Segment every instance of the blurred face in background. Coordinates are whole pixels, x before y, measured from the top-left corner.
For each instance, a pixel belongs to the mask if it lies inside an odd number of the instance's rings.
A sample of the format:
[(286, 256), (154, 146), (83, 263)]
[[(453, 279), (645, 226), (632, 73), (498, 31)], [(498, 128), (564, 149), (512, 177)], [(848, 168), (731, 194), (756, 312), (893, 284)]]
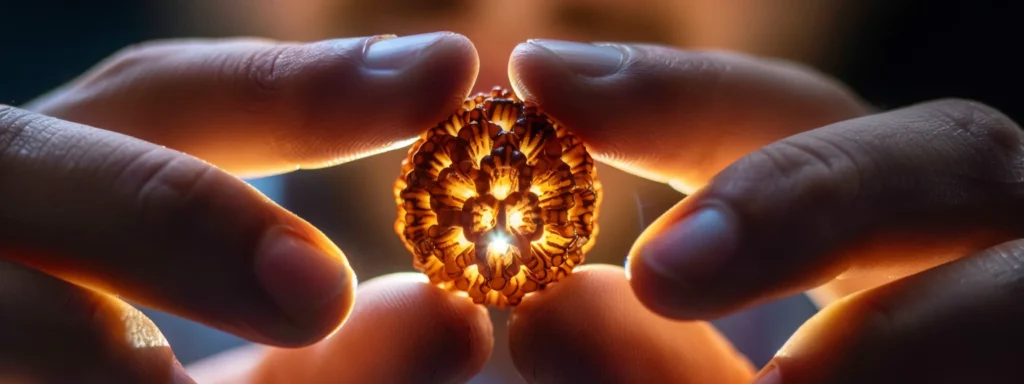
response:
[(618, 41), (656, 43), (691, 48), (718, 48), (795, 59), (814, 64), (828, 65), (824, 52), (831, 43), (835, 43), (856, 12), (849, 8), (863, 2), (835, 0), (466, 0), (291, 0), (287, 1), (251, 0), (191, 0), (178, 10), (201, 26), (216, 26), (215, 34), (251, 34), (279, 39), (305, 41), (337, 37), (350, 37), (392, 33), (400, 35), (446, 30), (464, 34), (474, 42), (482, 60), (477, 90), (489, 89), (492, 85), (507, 85), (507, 59), (516, 44), (532, 38), (540, 38), (582, 41)]

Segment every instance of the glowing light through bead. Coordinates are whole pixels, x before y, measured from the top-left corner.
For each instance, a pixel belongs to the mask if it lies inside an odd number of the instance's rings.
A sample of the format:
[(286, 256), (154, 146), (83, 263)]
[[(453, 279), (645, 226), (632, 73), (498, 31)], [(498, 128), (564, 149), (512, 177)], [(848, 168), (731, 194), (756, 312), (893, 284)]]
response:
[(523, 296), (558, 281), (584, 261), (584, 254), (593, 246), (598, 230), (597, 215), (601, 197), (601, 184), (597, 181), (594, 162), (579, 139), (534, 106), (526, 105), (507, 90), (496, 88), (489, 94), (480, 94), (466, 100), (461, 109), (423, 134), (411, 147), (394, 188), (398, 213), (395, 229), (414, 258), (413, 266), (427, 275), (432, 283), (449, 290), (466, 293), (474, 302), (501, 307), (518, 304)]
[(488, 252), (502, 255), (506, 254), (509, 250), (511, 246), (506, 238), (502, 236), (498, 236), (488, 244)]

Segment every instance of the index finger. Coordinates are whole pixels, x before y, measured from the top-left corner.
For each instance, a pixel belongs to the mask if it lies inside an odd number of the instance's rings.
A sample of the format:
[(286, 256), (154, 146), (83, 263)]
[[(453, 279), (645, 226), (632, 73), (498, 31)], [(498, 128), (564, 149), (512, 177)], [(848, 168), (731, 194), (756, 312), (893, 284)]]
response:
[(660, 46), (637, 44), (589, 44), (570, 42), (539, 40), (519, 45), (512, 54), (509, 70), (515, 90), (527, 101), (535, 102), (581, 137), (595, 157), (611, 165), (656, 181), (665, 182), (686, 193), (694, 191), (727, 165), (762, 146), (793, 134), (864, 114), (868, 108), (847, 90), (833, 80), (795, 64), (759, 59), (734, 53), (703, 51), (685, 51)]
[(66, 120), (122, 133), (196, 156), (239, 176), (256, 176), (331, 165), (401, 146), (457, 108), (472, 86), (478, 69), (476, 50), (465, 36), (444, 32), (401, 37), (381, 36), (339, 39), (303, 44), (256, 39), (186, 40), (147, 43), (125, 49), (69, 85), (24, 107), (31, 110)]
[(0, 105), (0, 180), (7, 182), (0, 190), (0, 256), (77, 284), (125, 298), (135, 303), (171, 313), (256, 341), (280, 345), (307, 345), (332, 333), (350, 312), (356, 279), (345, 255), (329, 238), (308, 222), (278, 206), (243, 181), (188, 155), (123, 135)]

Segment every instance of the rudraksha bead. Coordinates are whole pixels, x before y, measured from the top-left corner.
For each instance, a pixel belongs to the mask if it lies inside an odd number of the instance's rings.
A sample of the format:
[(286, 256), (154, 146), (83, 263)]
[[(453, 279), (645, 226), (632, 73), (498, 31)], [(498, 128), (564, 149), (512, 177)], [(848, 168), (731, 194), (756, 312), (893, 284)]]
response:
[(546, 116), (537, 106), (525, 104), (508, 90), (497, 87), (488, 94), (479, 94), (467, 99), (460, 110), (427, 131), (411, 146), (395, 186), (398, 214), (395, 229), (414, 258), (414, 267), (427, 275), (432, 283), (450, 291), (464, 292), (477, 303), (502, 307), (518, 304), (524, 295), (543, 288), (570, 274), (574, 267), (584, 262), (584, 255), (593, 246), (598, 230), (596, 222), (601, 195), (601, 185), (596, 179), (595, 163), (581, 141), (564, 127)]

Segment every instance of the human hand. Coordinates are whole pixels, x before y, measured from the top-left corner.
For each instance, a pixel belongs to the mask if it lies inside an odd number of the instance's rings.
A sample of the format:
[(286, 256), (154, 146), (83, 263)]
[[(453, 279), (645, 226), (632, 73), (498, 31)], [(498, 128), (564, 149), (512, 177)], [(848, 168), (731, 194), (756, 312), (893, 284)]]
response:
[[(468, 39), (449, 33), (400, 39), (356, 38), (297, 45), (252, 39), (165, 41), (125, 49), (72, 83), (22, 108), (0, 107), (0, 269), (0, 382), (188, 382), (166, 342), (152, 323), (122, 299), (176, 314), (260, 343), (283, 347), (307, 346), (331, 334), (351, 311), (356, 280), (341, 251), (314, 227), (270, 201), (235, 176), (260, 176), (337, 164), (405, 143), (460, 104), (472, 85), (478, 65), (475, 51)], [(435, 320), (427, 327), (462, 327), (461, 319)], [(381, 295), (370, 307), (390, 308), (397, 296)], [(429, 351), (443, 350), (452, 340), (430, 341)], [(425, 347), (411, 336), (407, 351)], [(392, 374), (405, 372), (387, 362)], [(404, 315), (425, 314), (408, 307)], [(430, 358), (449, 359), (443, 352)], [(471, 321), (466, 329), (483, 326)]]
[[(653, 223), (633, 246), (627, 267), (634, 296), (654, 312), (678, 320), (708, 320), (779, 297), (813, 289), (823, 309), (802, 327), (762, 372), (763, 383), (924, 382), (1018, 382), (1021, 378), (1015, 363), (1024, 350), (1024, 335), (1019, 326), (1024, 319), (1024, 244), (1021, 240), (1024, 209), (1024, 136), (1017, 125), (992, 108), (966, 100), (933, 101), (885, 112), (874, 112), (840, 84), (796, 65), (721, 52), (691, 52), (646, 45), (601, 46), (539, 41), (518, 46), (509, 66), (516, 92), (574, 130), (599, 160), (692, 194)], [(562, 366), (533, 364), (537, 377), (562, 378), (587, 377), (599, 381), (631, 382), (619, 372), (639, 372), (671, 382), (685, 382), (691, 373), (676, 371), (673, 362), (691, 357), (671, 350), (674, 343), (688, 343), (658, 328), (646, 332), (647, 313), (590, 313), (600, 320), (574, 316), (546, 317), (546, 327), (571, 327), (563, 322), (596, 322), (607, 327), (582, 334), (550, 333), (543, 343), (564, 346), (559, 355), (579, 357)], [(575, 294), (572, 306), (597, 306), (607, 298)], [(600, 335), (614, 335), (624, 329), (634, 331), (608, 346)], [(704, 351), (692, 346), (687, 352), (722, 355), (721, 348), (713, 344)], [(652, 346), (657, 353), (628, 346)], [(531, 365), (519, 360), (520, 370)]]
[[(710, 324), (703, 322), (676, 322), (650, 312), (635, 299), (621, 267), (602, 265), (579, 266), (572, 276), (544, 290), (530, 294), (513, 311), (509, 326), (509, 347), (520, 377), (497, 377), (500, 383), (528, 382), (533, 383), (741, 383), (753, 376), (753, 369)], [(244, 347), (209, 358), (187, 367), (198, 381), (205, 384), (346, 383), (462, 383), (477, 375), (491, 356), (494, 341), (488, 312), (468, 299), (431, 286), (421, 273), (406, 273), (382, 276), (361, 284), (352, 316), (333, 337), (313, 346), (294, 350), (259, 346)]]
[(481, 370), (491, 354), (493, 345), (492, 323), (485, 308), (430, 284), (423, 274), (410, 272), (381, 276), (360, 284), (353, 311), (343, 327), (328, 339), (304, 348), (282, 348), (254, 345), (234, 349), (202, 360), (187, 367), (193, 378), (204, 384), (366, 383), (465, 383)]

